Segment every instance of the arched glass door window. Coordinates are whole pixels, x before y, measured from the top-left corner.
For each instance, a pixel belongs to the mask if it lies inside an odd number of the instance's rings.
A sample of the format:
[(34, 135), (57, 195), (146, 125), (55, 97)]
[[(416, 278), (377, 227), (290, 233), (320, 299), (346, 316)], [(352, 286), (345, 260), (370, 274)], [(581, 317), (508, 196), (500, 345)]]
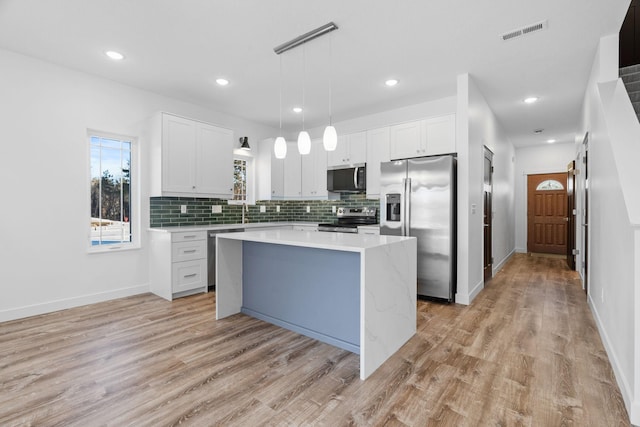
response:
[(564, 186), (559, 181), (555, 180), (546, 180), (542, 182), (536, 187), (536, 191), (544, 191), (563, 190)]

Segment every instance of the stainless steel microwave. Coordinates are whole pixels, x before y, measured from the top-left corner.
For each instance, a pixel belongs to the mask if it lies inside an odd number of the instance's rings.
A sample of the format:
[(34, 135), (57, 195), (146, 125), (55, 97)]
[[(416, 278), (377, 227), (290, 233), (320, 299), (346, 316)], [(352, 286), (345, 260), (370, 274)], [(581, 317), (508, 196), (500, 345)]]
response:
[(327, 170), (327, 190), (333, 192), (355, 193), (366, 192), (366, 166), (363, 164), (346, 167), (333, 167)]

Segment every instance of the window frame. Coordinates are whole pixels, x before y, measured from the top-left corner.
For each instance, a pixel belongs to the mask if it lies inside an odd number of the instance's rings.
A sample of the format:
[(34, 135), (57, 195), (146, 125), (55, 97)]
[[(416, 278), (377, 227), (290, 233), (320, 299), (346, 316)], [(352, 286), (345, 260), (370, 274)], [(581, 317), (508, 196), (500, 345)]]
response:
[(255, 158), (244, 150), (235, 150), (231, 161), (241, 160), (246, 162), (246, 200), (233, 200), (234, 193), (227, 202), (228, 205), (240, 205), (244, 204), (251, 205), (255, 205), (255, 186), (256, 182), (255, 175)]
[(129, 203), (132, 214), (132, 219), (130, 222), (131, 242), (126, 242), (102, 245), (92, 245), (92, 238), (91, 227), (88, 228), (86, 241), (87, 247), (87, 252), (91, 254), (98, 253), (116, 252), (140, 249), (141, 245), (140, 227), (141, 215), (139, 173), (139, 158), (138, 154), (139, 148), (138, 138), (134, 136), (103, 131), (92, 129), (87, 129), (86, 142), (87, 158), (87, 175), (86, 179), (87, 191), (87, 209), (86, 213), (87, 223), (91, 224), (91, 153), (92, 145), (91, 138), (95, 137), (129, 142), (131, 149), (131, 155), (129, 176), (130, 178), (129, 193)]

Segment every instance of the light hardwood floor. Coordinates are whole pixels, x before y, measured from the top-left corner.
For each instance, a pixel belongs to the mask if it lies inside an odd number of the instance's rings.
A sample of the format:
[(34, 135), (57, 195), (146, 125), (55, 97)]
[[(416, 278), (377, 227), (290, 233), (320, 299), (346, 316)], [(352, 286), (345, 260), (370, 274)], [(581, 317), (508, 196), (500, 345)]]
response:
[(400, 426), (565, 426), (629, 426), (623, 402), (576, 274), (565, 267), (562, 260), (516, 254), (469, 307), (418, 301), (418, 334), (366, 381), (359, 380), (358, 356), (241, 314), (216, 322), (214, 293), (169, 301), (147, 294), (0, 324), (0, 426), (157, 426), (172, 425), (303, 426), (377, 425)]

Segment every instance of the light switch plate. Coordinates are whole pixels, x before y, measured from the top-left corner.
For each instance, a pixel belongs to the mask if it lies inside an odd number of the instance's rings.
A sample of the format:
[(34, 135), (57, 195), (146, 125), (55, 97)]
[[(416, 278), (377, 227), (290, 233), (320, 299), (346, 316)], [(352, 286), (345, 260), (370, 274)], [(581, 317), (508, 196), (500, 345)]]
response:
[(310, 213), (310, 206), (306, 206), (306, 212), (309, 213)]
[(222, 213), (222, 205), (212, 205), (211, 208), (211, 212), (215, 214), (219, 214)]
[(332, 206), (332, 213), (335, 214), (336, 212), (336, 206)]
[(266, 206), (262, 205), (260, 207), (260, 213), (265, 213), (266, 211)]
[(181, 205), (181, 214), (186, 214), (187, 212), (187, 205)]
[(280, 206), (278, 205), (276, 205), (276, 212), (279, 213), (280, 211)]

